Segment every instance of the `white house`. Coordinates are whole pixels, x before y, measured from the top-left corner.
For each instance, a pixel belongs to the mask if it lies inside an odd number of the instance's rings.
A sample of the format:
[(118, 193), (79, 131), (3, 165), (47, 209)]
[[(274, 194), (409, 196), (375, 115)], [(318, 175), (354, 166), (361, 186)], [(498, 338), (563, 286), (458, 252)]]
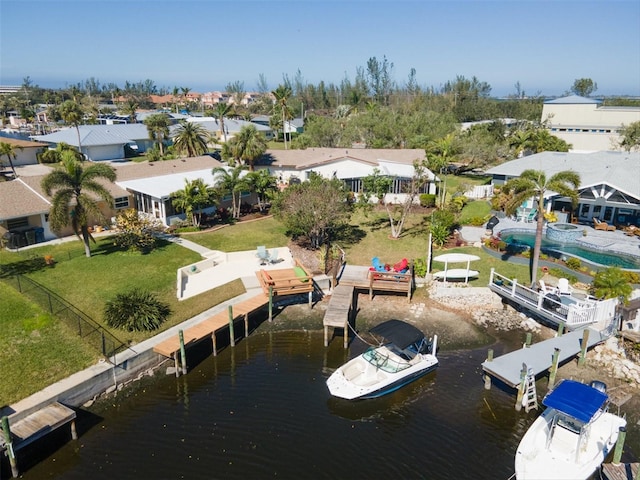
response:
[[(45, 143), (25, 140), (1, 136), (0, 137), (0, 142), (9, 144), (14, 147), (15, 157), (12, 161), (14, 166), (31, 165), (39, 164), (37, 156), (49, 146)], [(9, 162), (6, 156), (3, 156), (0, 161), (4, 167), (9, 166)]]
[(581, 152), (590, 152), (608, 150), (619, 150), (619, 143), (621, 139), (619, 133), (622, 127), (640, 121), (640, 107), (625, 107), (601, 106), (601, 100), (572, 95), (566, 97), (545, 101), (543, 105), (542, 120), (551, 134), (563, 140), (572, 145), (572, 151)]
[[(579, 174), (581, 181), (579, 188), (579, 203), (573, 214), (581, 223), (591, 223), (594, 218), (620, 226), (633, 225), (640, 226), (640, 152), (625, 152), (602, 151), (593, 153), (559, 152), (544, 152), (516, 159), (489, 169), (486, 173), (492, 176), (494, 185), (501, 185), (510, 179), (517, 177), (526, 169), (543, 170), (548, 178), (559, 171), (571, 170)], [(570, 201), (550, 192), (551, 209), (559, 211), (572, 212), (572, 207)]]

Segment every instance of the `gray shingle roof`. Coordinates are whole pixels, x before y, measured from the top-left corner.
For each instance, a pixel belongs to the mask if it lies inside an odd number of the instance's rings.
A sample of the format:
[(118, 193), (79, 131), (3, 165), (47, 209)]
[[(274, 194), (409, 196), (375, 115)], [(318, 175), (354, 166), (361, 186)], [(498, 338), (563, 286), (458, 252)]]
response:
[(510, 161), (489, 169), (486, 173), (492, 175), (504, 175), (508, 177), (518, 177), (525, 169), (542, 170), (549, 176), (561, 171), (570, 170), (580, 173), (581, 183), (580, 188), (605, 183), (635, 197), (640, 199), (640, 152), (625, 152), (601, 151), (590, 153), (580, 153), (544, 152)]

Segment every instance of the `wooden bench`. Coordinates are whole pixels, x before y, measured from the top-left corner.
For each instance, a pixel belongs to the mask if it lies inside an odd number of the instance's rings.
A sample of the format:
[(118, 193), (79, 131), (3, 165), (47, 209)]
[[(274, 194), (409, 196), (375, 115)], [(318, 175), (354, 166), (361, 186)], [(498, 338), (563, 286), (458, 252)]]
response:
[(406, 292), (407, 294), (408, 301), (410, 301), (413, 287), (413, 273), (412, 267), (411, 265), (406, 273), (401, 273), (389, 271), (384, 272), (374, 271), (368, 271), (369, 291), (370, 299), (373, 299), (373, 291), (387, 291)]
[(313, 292), (314, 289), (313, 278), (309, 271), (297, 260), (295, 260), (295, 268), (286, 269), (268, 270), (261, 269), (257, 274), (258, 279), (263, 290), (267, 295), (271, 289), (273, 296), (280, 295), (289, 295), (303, 293)]

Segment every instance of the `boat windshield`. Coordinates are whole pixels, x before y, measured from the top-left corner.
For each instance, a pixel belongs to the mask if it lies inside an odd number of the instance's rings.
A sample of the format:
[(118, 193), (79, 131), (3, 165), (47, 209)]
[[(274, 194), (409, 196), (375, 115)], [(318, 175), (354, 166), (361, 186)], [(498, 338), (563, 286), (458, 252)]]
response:
[(367, 350), (363, 355), (363, 358), (376, 367), (388, 373), (396, 373), (410, 367), (409, 363), (403, 360), (399, 361), (384, 353), (377, 349), (372, 347)]

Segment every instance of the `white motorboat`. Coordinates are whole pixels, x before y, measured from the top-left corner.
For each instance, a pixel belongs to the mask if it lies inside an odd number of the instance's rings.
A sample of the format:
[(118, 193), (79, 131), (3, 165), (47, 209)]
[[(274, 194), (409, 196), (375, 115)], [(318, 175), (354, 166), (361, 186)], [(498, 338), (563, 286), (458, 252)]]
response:
[(418, 328), (399, 320), (389, 320), (378, 325), (369, 331), (373, 336), (381, 338), (379, 346), (373, 346), (357, 357), (344, 364), (335, 371), (326, 382), (330, 392), (334, 396), (350, 400), (376, 398), (392, 392), (434, 370), (439, 363), (436, 357), (437, 335), (430, 341)]
[(545, 396), (542, 403), (547, 408), (534, 422), (523, 437), (518, 447), (515, 457), (515, 473), (518, 480), (537, 479), (535, 480), (587, 479), (595, 472), (615, 445), (621, 427), (626, 427), (626, 419), (608, 412), (608, 397), (603, 382), (593, 382), (588, 385), (572, 380), (564, 380)]

